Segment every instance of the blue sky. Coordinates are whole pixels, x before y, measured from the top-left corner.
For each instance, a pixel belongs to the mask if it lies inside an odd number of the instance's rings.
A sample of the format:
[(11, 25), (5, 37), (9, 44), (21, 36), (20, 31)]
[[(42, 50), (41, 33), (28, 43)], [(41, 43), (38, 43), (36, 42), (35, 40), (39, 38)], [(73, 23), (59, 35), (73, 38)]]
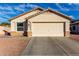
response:
[(78, 20), (79, 18), (79, 4), (75, 3), (0, 3), (0, 23), (3, 22), (8, 22), (9, 19), (23, 13), (28, 11), (32, 9), (37, 7), (41, 7), (47, 9), (47, 8), (51, 8), (64, 14), (67, 15), (75, 20)]

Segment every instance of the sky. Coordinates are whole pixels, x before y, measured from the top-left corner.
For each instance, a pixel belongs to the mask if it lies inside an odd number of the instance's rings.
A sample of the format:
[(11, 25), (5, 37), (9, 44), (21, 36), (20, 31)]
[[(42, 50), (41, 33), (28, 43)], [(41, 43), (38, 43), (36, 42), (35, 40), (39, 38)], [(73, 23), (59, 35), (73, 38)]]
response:
[(52, 8), (52, 10), (55, 10), (70, 17), (74, 20), (78, 20), (79, 18), (79, 4), (77, 3), (0, 3), (0, 23), (4, 22), (8, 22), (8, 20), (23, 13), (26, 12), (27, 12), (32, 9), (34, 8), (41, 7), (45, 9), (50, 8)]

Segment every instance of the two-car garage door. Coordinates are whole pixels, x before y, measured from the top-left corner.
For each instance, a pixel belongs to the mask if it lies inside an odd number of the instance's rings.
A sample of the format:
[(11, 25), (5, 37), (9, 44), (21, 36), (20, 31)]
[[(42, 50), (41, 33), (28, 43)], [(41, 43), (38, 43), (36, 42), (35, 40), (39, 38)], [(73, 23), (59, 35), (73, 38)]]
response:
[(64, 23), (55, 23), (51, 22), (47, 23), (48, 22), (44, 23), (46, 22), (43, 23), (39, 22), (41, 23), (37, 22), (39, 23), (36, 22), (34, 23), (32, 23), (32, 36), (64, 36)]

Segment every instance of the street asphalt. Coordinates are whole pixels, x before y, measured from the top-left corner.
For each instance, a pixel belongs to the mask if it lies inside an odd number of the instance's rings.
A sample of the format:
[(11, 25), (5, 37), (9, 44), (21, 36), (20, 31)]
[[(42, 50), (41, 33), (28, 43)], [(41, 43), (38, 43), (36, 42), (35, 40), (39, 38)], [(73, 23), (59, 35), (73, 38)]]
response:
[(79, 41), (73, 40), (69, 38), (61, 37), (32, 37), (30, 41), (27, 46), (22, 53), (21, 56), (79, 56)]

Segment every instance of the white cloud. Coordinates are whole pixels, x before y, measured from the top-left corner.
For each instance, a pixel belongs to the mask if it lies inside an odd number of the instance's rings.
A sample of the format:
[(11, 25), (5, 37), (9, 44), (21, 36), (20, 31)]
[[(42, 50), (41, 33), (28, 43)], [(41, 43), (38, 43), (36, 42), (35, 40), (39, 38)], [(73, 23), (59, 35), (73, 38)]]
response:
[(19, 7), (24, 8), (26, 7), (26, 4), (24, 3), (22, 4), (20, 4)]
[(25, 4), (21, 4), (18, 6), (14, 6), (14, 10), (15, 8), (16, 10), (21, 12), (25, 12), (25, 9), (31, 8), (35, 8), (38, 7), (38, 6), (34, 4), (32, 4), (26, 3), (28, 4), (23, 3)]
[(62, 6), (61, 6), (57, 3), (56, 2), (56, 6), (62, 10), (63, 10)]
[(25, 10), (19, 7), (14, 7), (14, 9), (18, 10), (16, 11), (24, 12)]
[(8, 20), (2, 17), (0, 17), (0, 22), (3, 22)]
[(74, 16), (70, 15), (69, 16), (70, 18), (75, 19)]
[(25, 12), (25, 9), (26, 5), (25, 4), (21, 4), (18, 6), (14, 6), (13, 8), (18, 11), (23, 12)]
[(0, 16), (1, 16), (5, 18), (10, 18), (10, 16), (4, 13), (0, 12)]
[(56, 5), (60, 10), (64, 11), (68, 11), (71, 10), (65, 7), (62, 7), (60, 4), (56, 3)]
[(79, 3), (71, 3), (74, 5), (79, 6)]
[(9, 18), (11, 17), (7, 15), (5, 15), (2, 17)]
[(70, 9), (66, 8), (63, 9), (66, 11), (70, 11)]
[(0, 10), (2, 10), (4, 11), (0, 12), (0, 14), (16, 14), (16, 11), (15, 13), (14, 9), (20, 12), (25, 12), (25, 10), (27, 10), (29, 8), (34, 8), (39, 7), (37, 5), (33, 4), (31, 4), (27, 3), (29, 4), (22, 3), (24, 4), (21, 4), (17, 6), (11, 6), (7, 4), (5, 5), (7, 6), (0, 6)]
[(0, 12), (0, 14), (16, 14), (16, 12), (14, 12), (13, 7), (12, 7), (8, 5), (6, 6), (0, 6), (0, 10), (4, 10)]
[(9, 11), (11, 12), (7, 11), (2, 11), (1, 13), (0, 11), (0, 15), (5, 14), (17, 14), (15, 12)]
[(73, 3), (68, 3), (68, 5), (73, 5)]
[(11, 17), (7, 15), (2, 15), (2, 17), (7, 19)]
[(35, 8), (40, 6), (33, 4), (29, 4), (29, 3), (26, 5), (26, 7)]
[(68, 6), (69, 4), (72, 8), (69, 10), (74, 10), (79, 11), (79, 3), (68, 3)]
[(12, 7), (8, 6), (0, 6), (0, 9), (3, 10), (13, 10)]

